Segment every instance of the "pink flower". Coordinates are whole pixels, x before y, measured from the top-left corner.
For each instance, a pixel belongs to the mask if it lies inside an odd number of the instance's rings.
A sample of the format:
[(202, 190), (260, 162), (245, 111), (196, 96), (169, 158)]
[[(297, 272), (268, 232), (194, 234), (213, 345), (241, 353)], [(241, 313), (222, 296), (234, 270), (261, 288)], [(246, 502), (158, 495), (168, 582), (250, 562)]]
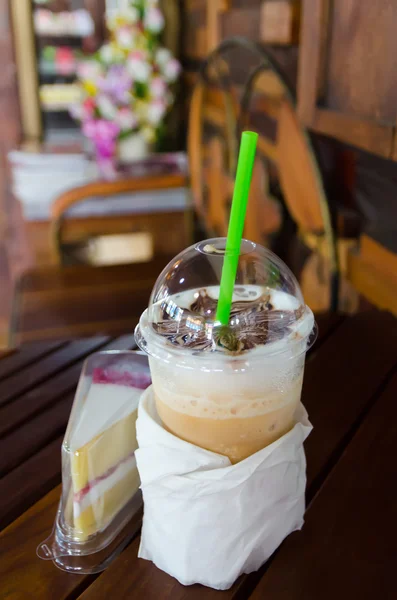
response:
[(82, 104), (74, 104), (70, 106), (69, 111), (71, 115), (74, 119), (79, 120), (84, 122), (89, 121), (93, 119), (96, 105), (94, 98), (86, 98)]
[(164, 115), (166, 110), (166, 106), (164, 100), (156, 99), (149, 104), (147, 112), (147, 119), (151, 125), (155, 126), (155, 127), (159, 125)]
[(103, 119), (99, 119), (101, 120), (96, 121), (96, 135), (97, 139), (108, 140), (113, 140), (118, 137), (120, 132), (120, 128), (118, 124), (112, 121), (108, 121)]
[(135, 34), (132, 28), (127, 26), (119, 28), (116, 32), (116, 37), (117, 41), (121, 48), (127, 49), (132, 47), (134, 42)]
[(96, 121), (94, 120), (90, 120), (83, 122), (82, 129), (83, 133), (87, 138), (92, 139), (95, 137), (96, 133)]
[(149, 7), (146, 11), (144, 19), (144, 27), (151, 32), (155, 34), (159, 33), (163, 29), (164, 25), (164, 18), (162, 13), (159, 8), (152, 6), (154, 7)]
[(96, 104), (94, 99), (92, 98), (86, 98), (83, 103), (83, 107), (87, 114), (91, 114), (92, 115), (95, 109)]
[(136, 117), (132, 111), (128, 108), (121, 108), (118, 112), (115, 120), (118, 125), (122, 131), (127, 131), (133, 129), (137, 126), (138, 122)]
[(179, 62), (174, 58), (173, 58), (164, 64), (162, 71), (163, 69), (163, 74), (167, 82), (175, 82), (178, 77), (181, 70), (181, 67)]
[(90, 139), (94, 140), (95, 142), (115, 140), (118, 136), (120, 132), (120, 127), (114, 122), (103, 119), (93, 120), (84, 121), (82, 128), (84, 135)]
[(112, 178), (116, 175), (115, 164), (115, 159), (117, 147), (117, 139), (120, 132), (120, 128), (116, 123), (102, 119), (90, 120), (83, 123), (83, 132), (92, 142), (95, 149), (96, 157), (100, 170), (106, 178)]
[(146, 60), (145, 56), (142, 52), (136, 51), (130, 54), (127, 60), (126, 67), (128, 72), (132, 78), (136, 81), (140, 83), (146, 83), (150, 77), (152, 71), (152, 67), (150, 63)]
[(134, 50), (129, 54), (129, 58), (141, 61), (145, 61), (146, 57), (146, 53), (144, 51), (140, 50)]
[(84, 60), (77, 63), (77, 74), (80, 79), (87, 80), (94, 80), (100, 76), (102, 71), (100, 64), (92, 60)]
[(128, 103), (130, 99), (130, 93), (132, 86), (132, 79), (124, 65), (112, 65), (108, 70), (106, 77), (102, 77), (98, 82), (98, 86), (100, 90), (111, 98), (117, 103)]
[(161, 76), (156, 76), (151, 80), (150, 85), (150, 91), (151, 95), (155, 98), (163, 98), (167, 90), (167, 86), (165, 81), (164, 80)]

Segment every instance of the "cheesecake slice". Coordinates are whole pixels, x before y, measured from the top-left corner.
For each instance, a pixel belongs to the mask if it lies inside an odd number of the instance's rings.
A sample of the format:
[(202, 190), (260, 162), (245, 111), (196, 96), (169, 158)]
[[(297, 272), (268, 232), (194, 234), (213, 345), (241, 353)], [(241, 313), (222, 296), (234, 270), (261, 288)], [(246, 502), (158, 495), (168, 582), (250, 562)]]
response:
[(136, 423), (138, 402), (143, 390), (151, 384), (148, 372), (134, 370), (128, 362), (120, 363), (115, 362), (106, 367), (94, 369), (92, 375), (92, 381), (76, 419), (76, 424), (68, 441), (68, 450), (71, 470), (73, 527), (76, 539), (83, 541), (106, 527), (136, 492), (140, 484), (135, 458), (135, 451), (137, 447), (136, 434)]

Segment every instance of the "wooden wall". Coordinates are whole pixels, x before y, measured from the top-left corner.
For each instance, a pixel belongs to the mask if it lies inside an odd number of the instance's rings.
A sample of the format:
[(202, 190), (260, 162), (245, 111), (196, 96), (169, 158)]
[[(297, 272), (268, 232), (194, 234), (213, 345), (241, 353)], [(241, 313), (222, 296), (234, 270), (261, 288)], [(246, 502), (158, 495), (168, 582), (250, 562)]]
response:
[(6, 215), (10, 207), (9, 182), (7, 167), (7, 153), (19, 143), (21, 136), (18, 96), (15, 61), (14, 57), (9, 0), (0, 0), (0, 53), (2, 64), (2, 74), (0, 82), (0, 348), (7, 346), (9, 317), (12, 309), (12, 297), (11, 274), (9, 266), (8, 251), (6, 244), (6, 240), (9, 233), (9, 223)]
[(15, 61), (13, 47), (10, 7), (9, 0), (0, 0), (0, 54), (3, 67), (0, 82), (0, 244), (4, 241), (5, 237), (6, 219), (5, 220), (8, 184), (7, 161), (7, 153), (18, 145), (21, 139), (22, 131), (21, 133), (18, 93)]
[(272, 5), (282, 9), (279, 15), (279, 19), (274, 19), (270, 30), (275, 31), (279, 25), (280, 36), (277, 44), (274, 39), (270, 49), (285, 69), (290, 81), (294, 85), (297, 79), (298, 35), (299, 28), (300, 0), (181, 0), (182, 25), (181, 30), (181, 58), (185, 70), (183, 75), (184, 83), (189, 91), (195, 81), (197, 72), (201, 62), (222, 40), (235, 36), (243, 36), (260, 43), (265, 43), (269, 33), (270, 16), (264, 12), (264, 7)]
[(13, 44), (9, 0), (0, 0), (0, 53), (2, 65), (2, 72), (0, 82), (0, 189), (3, 190), (5, 185), (6, 153), (18, 143), (21, 135), (16, 70), (13, 48)]
[(299, 90), (299, 112), (301, 120), (313, 130), (383, 157), (397, 160), (396, 124), (397, 118), (397, 78), (395, 66), (395, 58), (397, 47), (397, 6), (394, 0), (378, 0), (374, 2), (364, 2), (360, 0), (303, 0), (300, 57)]

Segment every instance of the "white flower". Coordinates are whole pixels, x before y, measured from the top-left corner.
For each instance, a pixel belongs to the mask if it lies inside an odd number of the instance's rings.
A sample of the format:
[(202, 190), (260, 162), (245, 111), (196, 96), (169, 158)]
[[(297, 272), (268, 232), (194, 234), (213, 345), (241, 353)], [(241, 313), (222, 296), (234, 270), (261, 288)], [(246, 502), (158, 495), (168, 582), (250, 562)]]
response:
[(164, 18), (162, 13), (159, 8), (154, 7), (150, 7), (145, 11), (144, 23), (144, 27), (149, 31), (155, 34), (159, 33), (163, 29), (164, 25)]
[(127, 61), (126, 67), (128, 72), (135, 81), (141, 83), (146, 83), (149, 79), (151, 75), (152, 70), (152, 66), (147, 62), (139, 58), (136, 58), (132, 56)]
[(123, 28), (119, 28), (116, 32), (116, 37), (117, 41), (121, 48), (123, 48), (127, 49), (132, 47), (134, 42), (135, 37), (134, 33), (132, 29), (128, 27), (121, 27)]
[(167, 82), (173, 82), (177, 79), (181, 69), (179, 62), (174, 58), (173, 58), (167, 62), (162, 68), (162, 71), (165, 78)]
[(107, 120), (114, 120), (117, 115), (117, 108), (107, 96), (103, 95), (97, 98), (97, 105), (100, 112), (103, 118)]
[(159, 48), (156, 53), (156, 61), (160, 67), (162, 67), (173, 58), (171, 53), (168, 49), (164, 48)]
[(138, 122), (136, 117), (130, 109), (126, 108), (123, 108), (119, 110), (115, 120), (118, 125), (119, 125), (121, 130), (126, 131), (133, 129), (137, 126)]
[(113, 47), (109, 44), (105, 44), (100, 48), (99, 52), (101, 60), (107, 64), (111, 63), (113, 59), (114, 54)]
[(123, 51), (113, 44), (109, 43), (102, 46), (99, 51), (100, 59), (106, 64), (111, 64), (111, 63), (123, 61), (124, 57)]
[(97, 62), (93, 60), (83, 60), (77, 64), (77, 74), (80, 79), (93, 80), (97, 79), (101, 75), (102, 71), (101, 65)]
[(136, 7), (132, 6), (129, 6), (124, 9), (123, 13), (122, 13), (124, 17), (128, 22), (133, 24), (137, 22), (139, 19), (139, 13)]
[(147, 119), (149, 123), (155, 127), (159, 125), (162, 120), (165, 113), (166, 108), (165, 103), (161, 100), (155, 100), (149, 104), (147, 112)]

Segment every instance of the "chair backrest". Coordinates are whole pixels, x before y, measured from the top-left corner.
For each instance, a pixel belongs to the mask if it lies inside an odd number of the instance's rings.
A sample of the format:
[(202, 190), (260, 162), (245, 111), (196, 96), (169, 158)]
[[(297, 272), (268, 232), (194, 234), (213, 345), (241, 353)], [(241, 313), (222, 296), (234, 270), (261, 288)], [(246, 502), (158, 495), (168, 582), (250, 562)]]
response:
[[(73, 188), (60, 195), (51, 205), (51, 243), (54, 263), (65, 263), (65, 236), (72, 246), (85, 242), (92, 237), (108, 235), (130, 235), (137, 232), (146, 232), (150, 234), (154, 254), (177, 253), (191, 241), (190, 211), (185, 201), (183, 190), (187, 185), (186, 173), (180, 172), (131, 177), (125, 176), (112, 181), (99, 180), (82, 186)], [(107, 197), (113, 202), (120, 194), (126, 197), (129, 209), (128, 213), (112, 214), (111, 209), (109, 214), (74, 220), (67, 219), (69, 209), (87, 199), (94, 198), (98, 202)], [(149, 205), (146, 210), (142, 210), (142, 201), (150, 205), (150, 201), (140, 199), (139, 194), (151, 192), (154, 196), (159, 193), (172, 194), (174, 189), (174, 196), (172, 200), (167, 197), (157, 199), (157, 213)], [(164, 228), (168, 231), (167, 240), (163, 239)], [(137, 200), (140, 207), (135, 211)], [(125, 244), (124, 238), (120, 243)]]
[(222, 235), (226, 234), (240, 135), (245, 128), (259, 132), (258, 154), (248, 208), (245, 236), (265, 244), (280, 227), (283, 211), (277, 201), (281, 199), (302, 236), (309, 235), (325, 238), (333, 281), (333, 302), (334, 306), (338, 274), (338, 259), (330, 211), (317, 158), (308, 134), (299, 122), (295, 108), (295, 98), (280, 67), (263, 47), (243, 38), (233, 38), (220, 44), (203, 64), (191, 101), (188, 148), (190, 164), (191, 184), (196, 211), (208, 232)]
[[(226, 235), (232, 198), (240, 135), (239, 121), (241, 117), (241, 99), (242, 86), (232, 69), (230, 52), (223, 52), (221, 48), (212, 53), (201, 69), (200, 75), (192, 95), (189, 117), (188, 149), (190, 168), (190, 180), (195, 209), (208, 235), (222, 236)], [(262, 156), (258, 155), (255, 165), (249, 205), (244, 235), (252, 240), (268, 245), (269, 237), (279, 229), (282, 219), (282, 211), (278, 202), (271, 194), (269, 188), (268, 171)]]

